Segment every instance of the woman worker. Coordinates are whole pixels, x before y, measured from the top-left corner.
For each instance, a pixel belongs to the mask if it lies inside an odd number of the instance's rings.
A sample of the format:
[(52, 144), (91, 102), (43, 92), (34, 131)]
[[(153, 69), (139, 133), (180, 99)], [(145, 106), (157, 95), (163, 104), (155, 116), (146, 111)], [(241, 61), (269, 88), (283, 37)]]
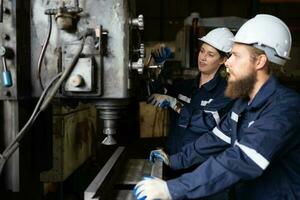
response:
[(156, 106), (163, 107), (171, 107), (178, 115), (175, 120), (172, 120), (170, 130), (167, 141), (167, 152), (171, 154), (177, 153), (185, 145), (197, 139), (202, 133), (212, 129), (217, 125), (221, 117), (231, 108), (232, 100), (224, 96), (227, 81), (225, 77), (220, 74), (221, 69), (227, 59), (233, 44), (231, 40), (234, 36), (230, 30), (226, 28), (217, 28), (212, 30), (206, 35), (198, 40), (203, 41), (198, 56), (198, 65), (199, 73), (194, 80), (185, 80), (166, 86), (166, 94), (153, 94), (149, 97), (148, 102)]

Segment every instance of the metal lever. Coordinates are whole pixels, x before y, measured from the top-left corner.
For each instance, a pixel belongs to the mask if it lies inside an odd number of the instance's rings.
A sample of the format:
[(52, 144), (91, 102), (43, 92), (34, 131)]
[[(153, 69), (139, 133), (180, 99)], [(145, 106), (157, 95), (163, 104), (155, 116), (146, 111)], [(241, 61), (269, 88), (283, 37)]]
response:
[(12, 85), (12, 81), (11, 72), (8, 70), (6, 62), (6, 58), (5, 57), (6, 51), (5, 47), (1, 46), (0, 49), (0, 56), (2, 57), (3, 69), (2, 77), (4, 86), (7, 87), (11, 87)]

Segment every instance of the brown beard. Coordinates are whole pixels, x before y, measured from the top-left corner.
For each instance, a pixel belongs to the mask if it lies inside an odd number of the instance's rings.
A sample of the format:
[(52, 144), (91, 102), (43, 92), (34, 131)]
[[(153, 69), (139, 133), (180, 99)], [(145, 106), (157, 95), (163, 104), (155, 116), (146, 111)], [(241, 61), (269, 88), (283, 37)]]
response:
[(257, 81), (255, 72), (252, 72), (252, 73), (242, 79), (235, 81), (228, 81), (228, 83), (227, 87), (225, 91), (225, 96), (226, 96), (232, 99), (241, 98), (248, 98), (254, 87), (255, 82)]

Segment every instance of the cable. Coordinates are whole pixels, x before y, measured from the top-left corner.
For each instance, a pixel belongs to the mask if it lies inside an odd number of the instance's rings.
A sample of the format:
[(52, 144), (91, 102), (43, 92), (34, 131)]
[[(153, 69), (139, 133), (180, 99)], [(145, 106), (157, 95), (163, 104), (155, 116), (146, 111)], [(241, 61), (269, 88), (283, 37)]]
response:
[(72, 71), (79, 58), (80, 55), (83, 49), (85, 41), (85, 35), (82, 39), (82, 41), (80, 47), (76, 53), (75, 56), (69, 66), (68, 65), (64, 71), (63, 71), (62, 75), (55, 85), (54, 86), (53, 90), (50, 93), (46, 98), (41, 107), (41, 109), (42, 111), (46, 109), (49, 104), (54, 97), (55, 94), (58, 90), (63, 81), (67, 78)]
[(74, 0), (75, 7), (77, 7), (78, 9), (79, 5), (79, 1), (78, 0)]
[(55, 81), (60, 77), (61, 77), (62, 73), (59, 73), (51, 80), (49, 84), (45, 89), (41, 95), (37, 104), (31, 116), (27, 122), (23, 127), (19, 133), (17, 134), (15, 138), (3, 152), (4, 153), (0, 154), (0, 159), (2, 163), (0, 163), (0, 175), (5, 162), (12, 154), (13, 154), (18, 147), (19, 146), (19, 142), (23, 137), (24, 135), (31, 126), (38, 116), (40, 114), (41, 110), (39, 110), (39, 108), (49, 90), (52, 86)]
[[(1, 173), (3, 168), (6, 161), (15, 151), (19, 146), (19, 142), (23, 137), (24, 135), (32, 125), (40, 113), (40, 112), (45, 110), (54, 97), (59, 88), (62, 83), (69, 75), (72, 72), (73, 68), (77, 62), (82, 51), (84, 46), (85, 40), (85, 38), (88, 33), (88, 31), (82, 38), (82, 43), (81, 41), (80, 47), (76, 53), (75, 56), (69, 66), (67, 66), (65, 70), (62, 72), (56, 75), (51, 81), (40, 97), (38, 102), (31, 116), (27, 122), (16, 136), (15, 138), (3, 152), (0, 156), (0, 175)], [(48, 92), (51, 88), (54, 83), (57, 79), (59, 79), (58, 80), (51, 90), (47, 96)]]
[(53, 16), (49, 15), (49, 28), (48, 32), (47, 37), (44, 42), (44, 44), (39, 57), (38, 62), (38, 71), (37, 73), (40, 86), (42, 89), (43, 91), (44, 89), (44, 88), (41, 77), (41, 69), (42, 61), (44, 57), (46, 49), (48, 45), (52, 30), (52, 17)]

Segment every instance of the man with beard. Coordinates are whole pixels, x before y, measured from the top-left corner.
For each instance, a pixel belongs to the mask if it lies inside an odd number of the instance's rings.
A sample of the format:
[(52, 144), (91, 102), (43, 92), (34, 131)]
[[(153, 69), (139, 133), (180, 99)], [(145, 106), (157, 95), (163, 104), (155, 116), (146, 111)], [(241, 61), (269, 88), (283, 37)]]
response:
[(298, 94), (279, 84), (276, 79), (270, 74), (271, 68), (277, 65), (283, 66), (289, 57), (291, 46), (291, 35), (287, 26), (279, 19), (270, 15), (258, 15), (248, 21), (240, 28), (235, 37), (231, 56), (225, 63), (229, 73), (228, 86), (225, 93), (229, 98), (239, 98), (231, 110), (212, 131), (205, 134), (195, 142), (184, 147), (183, 151), (170, 157), (160, 150), (151, 151), (150, 160), (160, 159), (167, 165), (174, 169), (186, 168), (198, 164), (199, 166), (192, 172), (184, 174), (177, 178), (166, 181), (153, 177), (147, 178), (136, 185), (134, 192), (138, 199), (150, 200), (155, 199), (193, 199), (212, 195), (232, 186), (232, 193), (237, 200), (265, 200), (300, 199), (300, 98)]

